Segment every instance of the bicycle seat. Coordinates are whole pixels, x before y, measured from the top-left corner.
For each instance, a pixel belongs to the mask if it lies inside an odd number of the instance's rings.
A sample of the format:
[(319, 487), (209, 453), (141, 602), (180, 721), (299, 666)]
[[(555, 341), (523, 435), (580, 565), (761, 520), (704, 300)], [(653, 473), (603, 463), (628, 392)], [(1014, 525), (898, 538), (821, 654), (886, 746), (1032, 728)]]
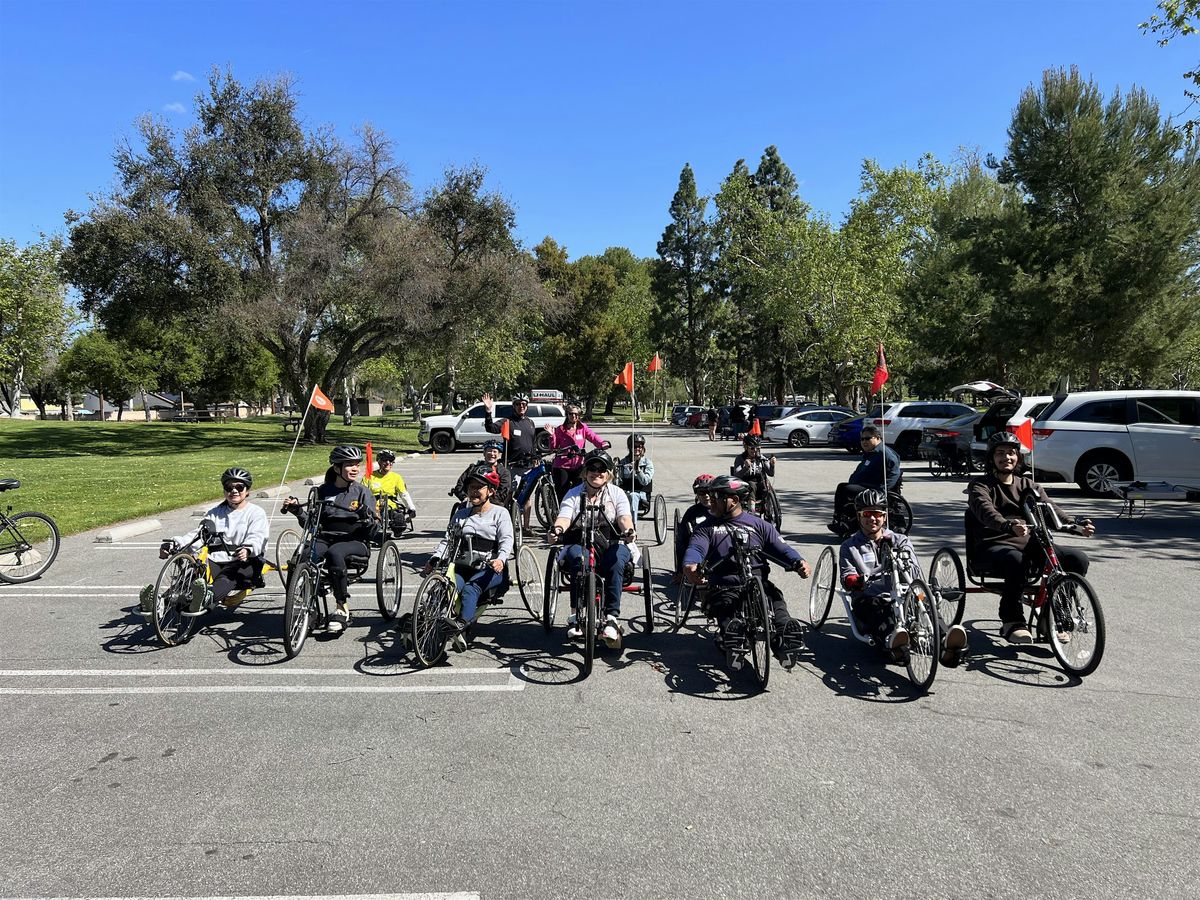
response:
[(0, 492), (16, 489), (20, 487), (20, 482), (18, 479), (8, 478), (6, 479), (0, 479)]

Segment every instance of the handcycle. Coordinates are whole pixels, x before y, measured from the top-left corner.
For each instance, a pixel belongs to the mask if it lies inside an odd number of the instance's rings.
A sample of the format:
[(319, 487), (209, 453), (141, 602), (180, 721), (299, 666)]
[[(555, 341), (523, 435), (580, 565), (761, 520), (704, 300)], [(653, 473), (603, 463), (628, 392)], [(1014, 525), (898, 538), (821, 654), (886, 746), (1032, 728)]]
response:
[[(48, 516), (39, 512), (29, 511), (13, 514), (10, 504), (5, 511), (0, 511), (0, 582), (13, 583), (25, 583), (36, 579), (46, 572), (55, 560), (60, 546), (60, 536), (56, 523)], [(0, 479), (0, 493), (20, 488), (20, 480), (10, 479)]]
[[(584, 676), (590, 674), (594, 662), (596, 636), (603, 626), (600, 616), (604, 598), (604, 579), (596, 570), (596, 539), (597, 519), (600, 515), (598, 506), (585, 505), (580, 517), (581, 545), (584, 549), (578, 576), (581, 580), (583, 606), (575, 612), (583, 617), (580, 623), (583, 631), (584, 653)], [(542, 586), (543, 590), (542, 623), (546, 632), (550, 632), (555, 624), (559, 593), (571, 590), (575, 575), (567, 569), (562, 558), (567, 548), (551, 545)], [(633, 559), (634, 549), (631, 545), (631, 559), (625, 570), (623, 593), (642, 593), (644, 597), (647, 633), (653, 632), (653, 597), (652, 568), (648, 548), (638, 548), (641, 558)], [(640, 584), (635, 580), (640, 570)]]
[(936, 478), (945, 477), (968, 477), (979, 471), (973, 460), (973, 455), (969, 449), (964, 451), (951, 440), (947, 439), (938, 442), (928, 461), (930, 474)]
[[(284, 610), (284, 641), (287, 658), (291, 659), (299, 655), (310, 633), (325, 628), (329, 620), (328, 597), (325, 560), (316, 558), (315, 547), (322, 511), (332, 501), (319, 499), (318, 487), (310, 490), (306, 505), (306, 524), (290, 560), (285, 578), (286, 592)], [(367, 556), (350, 555), (346, 557), (348, 579), (352, 585), (369, 569), (369, 551)], [(394, 568), (398, 580), (391, 601), (394, 607), (392, 617), (398, 608), (400, 595), (399, 564)], [(382, 599), (380, 604), (382, 612), (384, 604)], [(395, 555), (398, 562), (398, 547)]]
[[(210, 588), (214, 581), (210, 553), (218, 550), (233, 554), (238, 548), (229, 546), (221, 533), (213, 532), (205, 522), (191, 542), (181, 547), (175, 547), (161, 569), (154, 586), (154, 602), (151, 618), (158, 639), (166, 646), (177, 646), (189, 640), (199, 617), (204, 615), (215, 607), (207, 605), (196, 612), (189, 611), (195, 580), (202, 579)], [(253, 589), (265, 587), (263, 576), (273, 568), (266, 560), (261, 560), (261, 565), (252, 587), (234, 592), (221, 602), (227, 608), (235, 607), (248, 597)]]
[[(1040, 549), (1044, 562), (1028, 571), (1022, 601), (1028, 608), (1027, 623), (1040, 642), (1048, 642), (1055, 658), (1065, 673), (1081, 678), (1092, 673), (1100, 664), (1105, 647), (1106, 633), (1104, 614), (1095, 590), (1084, 576), (1064, 570), (1059, 560), (1052, 535), (1053, 530), (1079, 533), (1079, 525), (1064, 526), (1052, 505), (1028, 491), (1021, 501), (1026, 521), (1030, 528), (1030, 538)], [(930, 568), (930, 581), (940, 596), (939, 603), (943, 619), (949, 624), (961, 623), (967, 593), (1001, 593), (1002, 584), (992, 574), (976, 568), (968, 552), (966, 572), (958, 554), (952, 547), (937, 550)], [(968, 512), (965, 518), (968, 549), (971, 545), (975, 523)]]
[[(448, 528), (446, 541), (447, 551), (442, 565), (425, 577), (417, 591), (406, 642), (412, 647), (420, 664), (426, 668), (440, 663), (446, 656), (446, 643), (457, 630), (455, 621), (461, 610), (461, 598), (455, 577), (457, 566), (477, 562), (483, 557), (472, 548), (471, 535), (464, 535), (461, 522), (452, 521)], [(515, 553), (514, 562), (516, 580), (523, 603), (536, 622), (540, 617), (540, 603), (542, 591), (539, 563), (529, 547), (523, 546)], [(476, 617), (467, 627), (472, 627), (486, 607), (500, 604), (510, 585), (504, 582), (486, 591), (479, 598)]]
[[(756, 487), (747, 507), (749, 511), (780, 529), (782, 524), (782, 514), (780, 504), (770, 476), (764, 471), (761, 462), (753, 461), (748, 464), (749, 471), (745, 479)], [(730, 474), (735, 474), (732, 466)]]
[[(926, 693), (936, 676), (942, 644), (942, 623), (953, 624), (940, 616), (937, 588), (918, 578), (910, 578), (908, 573), (914, 561), (907, 548), (897, 549), (889, 539), (881, 542), (884, 577), (890, 576), (892, 585), (891, 598), (894, 620), (908, 631), (909, 640), (902, 653), (909, 680), (919, 692)], [(853, 637), (865, 643), (875, 646), (875, 639), (861, 632), (853, 612), (850, 594), (839, 586), (838, 561), (833, 547), (827, 546), (822, 552), (814, 570), (809, 599), (810, 626), (815, 630), (820, 630), (829, 616), (835, 591), (840, 595)]]
[(653, 483), (644, 492), (646, 500), (639, 502), (632, 491), (626, 490), (626, 494), (629, 500), (635, 523), (642, 520), (651, 515), (654, 529), (655, 543), (660, 546), (664, 543), (667, 532), (667, 508), (665, 497), (660, 493), (653, 493)]

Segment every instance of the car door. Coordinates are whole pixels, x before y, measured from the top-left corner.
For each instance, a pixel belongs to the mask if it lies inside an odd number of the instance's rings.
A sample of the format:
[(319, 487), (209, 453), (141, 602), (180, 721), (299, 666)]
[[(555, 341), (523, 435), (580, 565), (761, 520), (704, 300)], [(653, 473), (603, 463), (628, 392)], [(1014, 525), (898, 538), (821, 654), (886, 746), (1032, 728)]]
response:
[(1193, 482), (1200, 480), (1200, 423), (1196, 396), (1164, 395), (1133, 397), (1134, 414), (1128, 427), (1135, 458), (1137, 477), (1142, 480), (1178, 483), (1182, 481)]

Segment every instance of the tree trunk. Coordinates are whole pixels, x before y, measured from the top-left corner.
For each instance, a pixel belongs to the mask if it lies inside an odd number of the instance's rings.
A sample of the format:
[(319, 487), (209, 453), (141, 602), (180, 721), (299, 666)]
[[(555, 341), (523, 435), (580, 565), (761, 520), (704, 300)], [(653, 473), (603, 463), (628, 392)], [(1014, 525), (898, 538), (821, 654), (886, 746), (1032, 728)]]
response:
[(15, 419), (21, 417), (20, 401), (23, 378), (23, 364), (18, 362), (12, 385), (10, 417)]
[(147, 400), (147, 394), (144, 386), (139, 388), (140, 390), (141, 398), (143, 406), (144, 418), (146, 422), (150, 422), (151, 418), (150, 411)]
[(68, 421), (74, 421), (73, 400), (73, 392), (69, 389), (65, 389), (64, 404), (62, 408), (62, 412), (63, 420)]

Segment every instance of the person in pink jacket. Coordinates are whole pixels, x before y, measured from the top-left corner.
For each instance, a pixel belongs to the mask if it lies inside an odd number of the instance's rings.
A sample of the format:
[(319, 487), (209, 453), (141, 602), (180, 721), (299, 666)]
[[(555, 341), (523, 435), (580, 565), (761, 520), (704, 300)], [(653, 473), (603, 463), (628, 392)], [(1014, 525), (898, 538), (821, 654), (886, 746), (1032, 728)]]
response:
[(608, 449), (611, 445), (596, 434), (589, 426), (582, 422), (580, 408), (574, 404), (570, 404), (566, 407), (564, 423), (556, 428), (551, 437), (550, 449), (558, 451), (553, 462), (551, 474), (556, 493), (560, 501), (569, 488), (579, 483), (583, 464), (583, 451), (589, 441), (597, 448)]

